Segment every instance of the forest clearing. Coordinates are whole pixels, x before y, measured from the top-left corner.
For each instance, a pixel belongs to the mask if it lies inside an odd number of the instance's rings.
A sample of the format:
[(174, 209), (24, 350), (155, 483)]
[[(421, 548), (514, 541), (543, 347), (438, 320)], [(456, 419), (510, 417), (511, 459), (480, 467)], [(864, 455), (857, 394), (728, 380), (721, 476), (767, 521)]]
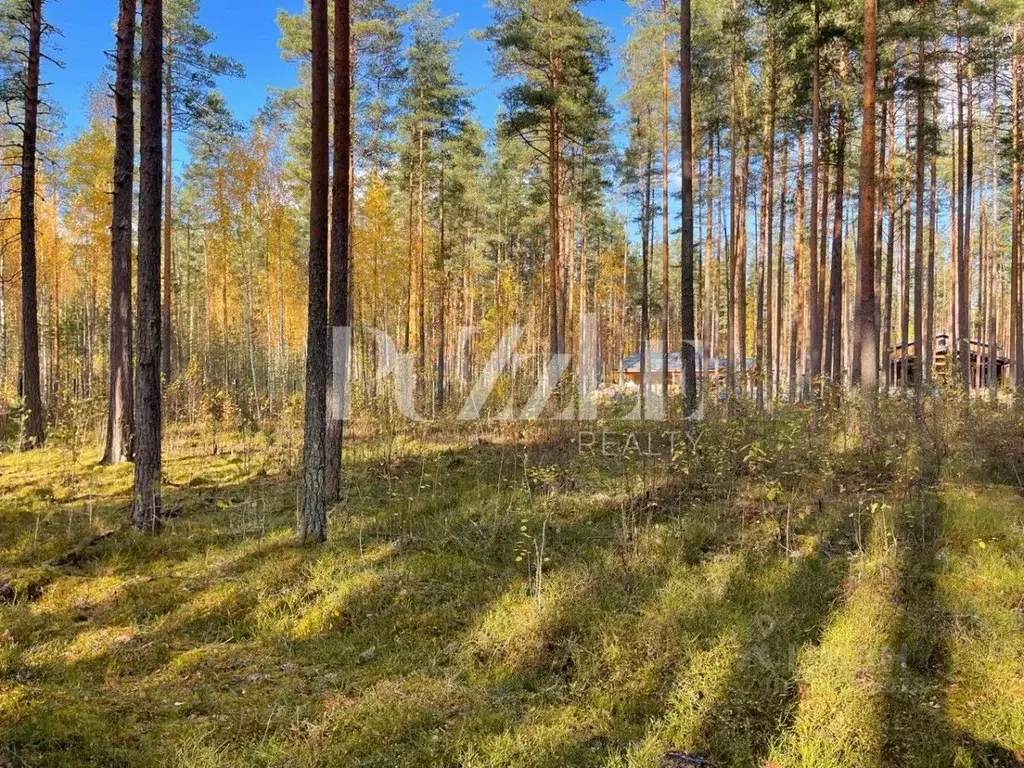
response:
[(603, 0), (0, 0), (0, 768), (106, 767), (785, 768), (1021, 768), (1024, 764), (1024, 11), (1022, 0)]
[(58, 447), (0, 458), (2, 533), (0, 763), (13, 765), (660, 766), (669, 752), (703, 756), (720, 766), (1016, 766), (1024, 748), (1024, 505), (1015, 475), (1024, 467), (1024, 422), (1007, 427), (1005, 410), (976, 406), (969, 419), (955, 409), (929, 409), (924, 436), (906, 427), (907, 409), (893, 404), (883, 415), (885, 442), (867, 455), (835, 428), (850, 418), (843, 408), (786, 408), (769, 419), (708, 414), (702, 439), (669, 457), (607, 457), (579, 450), (573, 425), (521, 433), (521, 426), (476, 434), (430, 427), (408, 436), (355, 435), (347, 451), (343, 513), (332, 513), (327, 545), (310, 549), (294, 539), (299, 433), (222, 435), (217, 454), (203, 429), (175, 429), (168, 435), (164, 531), (158, 537), (133, 532), (126, 520), (132, 480), (127, 466), (98, 467), (95, 451), (71, 457)]

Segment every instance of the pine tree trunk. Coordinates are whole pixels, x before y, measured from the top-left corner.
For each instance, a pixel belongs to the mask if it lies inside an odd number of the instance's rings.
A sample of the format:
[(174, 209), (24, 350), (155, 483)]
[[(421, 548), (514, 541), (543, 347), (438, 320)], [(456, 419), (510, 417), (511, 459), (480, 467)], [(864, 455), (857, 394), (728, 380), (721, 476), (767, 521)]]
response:
[[(889, 102), (887, 98), (883, 98), (879, 123), (880, 133), (878, 144), (878, 161), (875, 178), (876, 182), (877, 203), (875, 207), (876, 230), (874, 260), (875, 273), (874, 277), (875, 311), (874, 325), (880, 341), (875, 345), (880, 353), (875, 365), (877, 370), (884, 370), (884, 382), (888, 388), (891, 367), (889, 363), (890, 350), (883, 341), (883, 290), (884, 252), (883, 247), (885, 242), (884, 231), (885, 218), (889, 207), (887, 177), (887, 163), (889, 112)], [(884, 93), (891, 93), (893, 76), (891, 68), (886, 75), (884, 86)]]
[[(561, 155), (560, 120), (557, 106), (553, 105), (549, 108), (548, 123), (548, 166), (549, 245), (550, 317), (550, 351), (551, 355), (560, 354), (564, 351), (559, 308), (559, 292), (558, 288), (561, 278), (560, 244), (561, 232), (560, 210), (561, 186)], [(556, 92), (557, 84), (554, 80), (550, 84), (552, 92)]]
[[(684, 417), (693, 414), (697, 407), (696, 362), (694, 349), (690, 342), (695, 338), (694, 251), (692, 96), (693, 85), (691, 55), (691, 13), (690, 0), (682, 0), (680, 19), (681, 145), (681, 239), (681, 370), (684, 405)], [(664, 83), (666, 104), (665, 144), (667, 149), (667, 64)], [(664, 238), (668, 240), (668, 220), (666, 206)], [(666, 263), (668, 246), (666, 241), (665, 250)], [(667, 190), (664, 201), (667, 207)]]
[[(768, 402), (774, 401), (774, 372), (777, 359), (774, 354), (774, 299), (773, 266), (774, 247), (773, 234), (775, 181), (774, 177), (777, 76), (773, 50), (768, 96), (768, 113), (765, 140), (765, 165), (762, 184), (766, 185), (764, 218), (765, 224), (765, 269), (763, 277), (766, 297), (764, 337), (764, 359), (765, 369), (763, 378)], [(782, 266), (781, 260), (778, 267), (781, 272)]]
[[(727, 337), (726, 380), (729, 397), (736, 396), (736, 363), (739, 356), (738, 332), (739, 314), (737, 310), (738, 302), (736, 277), (738, 270), (739, 253), (737, 247), (740, 213), (738, 189), (740, 185), (737, 170), (737, 162), (740, 144), (737, 137), (740, 132), (737, 99), (737, 89), (739, 85), (739, 64), (734, 42), (729, 89), (730, 93), (729, 117), (730, 121), (729, 170), (729, 235), (727, 245)], [(734, 13), (738, 13), (738, 1), (733, 0)]]
[[(836, 145), (836, 181), (832, 239), (829, 312), (829, 353), (826, 357), (826, 365), (831, 381), (837, 384), (841, 382), (843, 374), (843, 224), (845, 181), (846, 117), (844, 106), (840, 102), (837, 106), (838, 115)], [(840, 66), (840, 83), (845, 82), (845, 55), (842, 56)]]
[(134, 417), (132, 319), (132, 219), (134, 156), (134, 127), (133, 70), (137, 0), (120, 0), (116, 48), (114, 97), (116, 114), (111, 239), (111, 295), (110, 304), (108, 409), (105, 447), (102, 463), (114, 464), (130, 460), (133, 454)]
[(756, 408), (762, 411), (764, 407), (765, 351), (764, 347), (765, 333), (765, 320), (764, 322), (767, 256), (765, 231), (768, 227), (767, 181), (762, 170), (761, 193), (758, 209), (755, 213), (756, 230), (755, 243), (756, 264), (755, 273), (756, 296), (755, 301), (754, 345), (755, 359), (753, 383)]
[(828, 108), (826, 108), (821, 140), (821, 156), (819, 164), (820, 184), (819, 232), (818, 255), (817, 259), (819, 267), (819, 294), (822, 312), (822, 351), (821, 374), (818, 384), (818, 391), (823, 393), (825, 384), (829, 376), (829, 363), (831, 352), (828, 333), (830, 268), (828, 256), (829, 250), (829, 230), (831, 166), (830, 154), (832, 143), (831, 121)]
[(999, 221), (999, 138), (998, 134), (999, 88), (998, 82), (999, 70), (997, 66), (992, 67), (992, 94), (990, 161), (991, 165), (991, 216), (988, 273), (989, 298), (986, 321), (986, 334), (989, 345), (988, 350), (989, 354), (985, 382), (989, 389), (990, 397), (994, 402), (997, 396), (996, 387), (998, 342), (997, 331), (997, 317), (995, 312), (997, 283), (996, 278), (998, 255), (998, 237), (995, 223)]
[(1021, 165), (1022, 143), (1021, 138), (1022, 118), (1022, 81), (1023, 77), (1021, 56), (1018, 52), (1021, 38), (1019, 25), (1015, 25), (1013, 32), (1014, 52), (1012, 57), (1011, 136), (1012, 150), (1011, 169), (1011, 225), (1010, 318), (1013, 386), (1018, 400), (1024, 399), (1024, 315), (1022, 311), (1021, 280), (1022, 269), (1021, 248)]
[[(797, 396), (797, 380), (800, 375), (799, 393), (802, 398), (806, 387), (807, 364), (806, 359), (806, 343), (807, 339), (804, 284), (803, 272), (805, 255), (804, 224), (805, 196), (805, 142), (803, 132), (799, 132), (797, 139), (797, 174), (794, 217), (794, 271), (792, 287), (792, 302), (790, 330), (789, 389), (790, 402), (795, 401)], [(804, 344), (799, 342), (802, 334)]]
[(36, 196), (36, 154), (39, 96), (39, 76), (42, 18), (42, 0), (29, 0), (27, 7), (29, 15), (27, 22), (28, 48), (24, 85), (25, 89), (21, 161), (20, 217), (22, 308), (22, 366), (24, 401), (27, 414), (22, 448), (26, 450), (42, 446), (45, 439), (45, 420), (42, 403), (39, 352), (35, 200)]
[(967, 238), (966, 233), (967, 228), (965, 188), (964, 75), (962, 32), (958, 28), (956, 74), (956, 133), (957, 143), (956, 154), (957, 176), (957, 251), (955, 260), (956, 270), (956, 297), (955, 324), (957, 341), (953, 348), (957, 350), (957, 367), (960, 382), (965, 389), (969, 388), (970, 354), (968, 315), (968, 286), (967, 273), (968, 255), (966, 251)]
[(826, 110), (822, 128), (821, 145), (821, 155), (819, 163), (820, 187), (818, 256), (819, 296), (821, 311), (822, 335), (822, 352), (821, 373), (818, 383), (818, 391), (822, 393), (829, 373), (828, 368), (829, 358), (827, 321), (829, 310), (829, 293), (828, 286), (830, 275), (828, 254), (829, 250), (829, 215), (831, 171), (830, 153), (832, 144), (832, 131), (829, 110)]
[(448, 290), (447, 282), (445, 244), (445, 158), (443, 145), (440, 150), (441, 159), (439, 181), (439, 237), (437, 259), (438, 284), (437, 359), (435, 385), (435, 409), (439, 411), (443, 409), (445, 396), (445, 371), (446, 349), (446, 306)]
[[(972, 254), (971, 231), (973, 212), (973, 179), (974, 175), (973, 118), (974, 110), (973, 79), (968, 72), (966, 90), (967, 118), (965, 128), (966, 134), (962, 248), (960, 282), (960, 295), (959, 324), (961, 356), (961, 382), (965, 389), (970, 389), (972, 376), (971, 363), (971, 325), (970, 321), (971, 307), (971, 272)], [(971, 46), (969, 41), (966, 54), (970, 57)]]
[(136, 396), (135, 476), (131, 517), (133, 526), (139, 531), (152, 531), (157, 527), (161, 509), (162, 394), (161, 389), (161, 246), (162, 148), (161, 144), (163, 13), (162, 0), (142, 0), (140, 84), (140, 182), (139, 186), (137, 299), (138, 305)]
[(326, 403), (329, 360), (328, 327), (328, 186), (329, 168), (328, 145), (329, 100), (327, 0), (311, 0), (312, 44), (311, 74), (312, 112), (309, 231), (310, 235), (304, 435), (302, 495), (297, 531), (304, 541), (321, 542), (327, 539), (326, 495)]
[(747, 369), (747, 245), (748, 209), (751, 143), (750, 132), (745, 129), (748, 124), (748, 89), (744, 78), (742, 82), (741, 103), (741, 122), (744, 127), (744, 139), (740, 172), (740, 194), (738, 206), (738, 213), (735, 268), (736, 298), (736, 317), (737, 349), (741, 391), (746, 392), (750, 382)]
[(173, 52), (169, 30), (165, 30), (164, 61), (165, 76), (164, 89), (165, 133), (164, 160), (163, 263), (163, 285), (161, 361), (161, 367), (164, 383), (170, 383), (172, 376), (172, 309), (173, 287), (173, 252), (172, 243), (173, 221), (172, 209), (173, 201), (173, 166), (172, 162), (173, 146), (173, 83), (172, 68)]
[[(937, 195), (937, 154), (933, 152), (930, 165), (929, 194), (929, 207), (927, 271), (927, 324), (923, 347), (924, 363), (923, 372), (925, 382), (930, 386), (934, 379), (934, 369), (936, 330), (935, 324), (936, 308), (936, 271), (935, 267), (937, 246), (936, 237)], [(933, 123), (938, 123), (938, 103), (933, 98)]]
[(893, 384), (894, 367), (890, 355), (892, 348), (894, 283), (895, 261), (895, 239), (896, 223), (894, 175), (895, 155), (895, 100), (892, 98), (888, 111), (888, 165), (884, 182), (887, 188), (886, 199), (886, 212), (888, 219), (888, 226), (886, 248), (884, 299), (882, 314), (883, 332), (883, 353), (886, 364), (885, 386), (887, 391)]
[(853, 367), (853, 381), (871, 405), (874, 401), (877, 393), (878, 361), (875, 289), (876, 279), (874, 234), (875, 198), (875, 121), (877, 42), (876, 22), (877, 10), (876, 0), (864, 0), (864, 49), (863, 124), (859, 176), (858, 245), (858, 288), (857, 327), (854, 344)]
[(426, 201), (425, 196), (425, 184), (426, 168), (424, 127), (420, 124), (418, 141), (419, 145), (418, 205), (417, 218), (417, 240), (418, 240), (416, 269), (417, 321), (417, 346), (418, 368), (421, 379), (426, 373), (426, 306), (425, 255), (425, 236), (424, 225)]
[[(922, 393), (927, 363), (923, 323), (924, 279), (924, 227), (925, 163), (925, 44), (923, 36), (919, 41), (918, 50), (918, 85), (916, 97), (916, 141), (915, 184), (916, 188), (915, 211), (914, 292), (913, 328), (916, 339), (915, 350), (915, 367), (914, 388), (918, 399)], [(924, 5), (922, 0), (921, 9)]]
[(407, 317), (403, 349), (407, 353), (411, 352), (411, 346), (416, 335), (415, 325), (417, 316), (415, 302), (416, 273), (414, 211), (415, 213), (415, 171), (413, 162), (410, 158), (408, 189), (408, 210), (407, 219), (408, 241), (408, 250)]
[(822, 337), (822, 298), (820, 294), (820, 282), (818, 254), (818, 219), (820, 151), (820, 40), (820, 6), (814, 1), (813, 11), (814, 19), (812, 75), (811, 174), (810, 187), (809, 252), (810, 256), (808, 277), (809, 283), (808, 306), (809, 383), (814, 387), (821, 375)]
[[(901, 230), (901, 252), (902, 260), (900, 274), (900, 304), (901, 356), (902, 368), (901, 387), (906, 390), (910, 385), (909, 360), (911, 299), (911, 271), (912, 267), (911, 240), (911, 180), (909, 172), (904, 175), (904, 189), (900, 208)], [(910, 102), (908, 97), (904, 102), (905, 123), (904, 128), (904, 162), (908, 172), (911, 165), (911, 134), (912, 130)]]
[[(327, 374), (329, 384), (325, 435), (326, 455), (324, 489), (327, 504), (340, 501), (344, 416), (341, 408), (349, 382), (350, 350), (340, 350), (332, 337), (342, 329), (350, 326), (350, 238), (351, 92), (350, 50), (351, 34), (350, 0), (334, 0), (335, 30), (333, 49), (335, 74), (333, 88), (334, 113), (333, 118), (333, 177), (332, 181), (329, 286), (330, 340), (332, 365)], [(334, 375), (340, 365), (342, 373), (341, 380), (336, 380)]]
[(641, 245), (642, 249), (642, 282), (640, 336), (640, 409), (641, 421), (646, 417), (649, 357), (648, 342), (650, 333), (649, 304), (649, 284), (652, 231), (651, 226), (652, 221), (653, 151), (649, 148), (641, 175), (643, 187), (643, 206), (641, 221), (643, 229)]
[(784, 299), (785, 265), (784, 253), (786, 236), (786, 205), (788, 178), (788, 163), (789, 141), (784, 139), (782, 151), (780, 175), (779, 214), (779, 226), (778, 263), (776, 279), (775, 330), (774, 344), (775, 350), (774, 356), (776, 363), (775, 367), (774, 386), (775, 392), (780, 396), (782, 360), (783, 315)]
[(0, 239), (0, 391), (4, 391), (7, 383), (9, 348), (8, 328), (6, 316), (6, 244)]
[(705, 246), (703, 271), (701, 353), (702, 372), (705, 387), (709, 379), (710, 361), (714, 356), (715, 350), (714, 341), (714, 324), (717, 308), (714, 276), (717, 272), (714, 244), (715, 237), (714, 200), (713, 185), (715, 170), (714, 159), (714, 131), (708, 131), (708, 140), (705, 182)]
[[(669, 266), (670, 211), (669, 174), (670, 159), (669, 140), (669, 121), (670, 117), (668, 43), (668, 0), (661, 0), (661, 9), (663, 29), (661, 58), (662, 62), (662, 123), (661, 128), (662, 150), (662, 312), (662, 326), (661, 330), (663, 362), (662, 391), (663, 402), (668, 403), (668, 397), (670, 374), (668, 370), (670, 311)], [(692, 155), (691, 157), (691, 190), (692, 188)], [(692, 231), (691, 233), (691, 260), (692, 258)], [(684, 346), (688, 339), (684, 336)], [(679, 70), (682, 76), (682, 63)]]

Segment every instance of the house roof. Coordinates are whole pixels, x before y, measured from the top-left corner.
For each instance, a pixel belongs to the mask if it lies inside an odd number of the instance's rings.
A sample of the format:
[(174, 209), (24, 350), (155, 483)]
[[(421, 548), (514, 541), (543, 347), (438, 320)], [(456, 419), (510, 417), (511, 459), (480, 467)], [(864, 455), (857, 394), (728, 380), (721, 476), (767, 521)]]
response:
[[(709, 371), (724, 370), (727, 366), (727, 358), (710, 358), (702, 365), (703, 357), (700, 352), (696, 352), (696, 360), (698, 369)], [(660, 352), (648, 352), (647, 370), (651, 372), (660, 372), (664, 370), (665, 356)], [(623, 359), (620, 365), (620, 370), (626, 372), (640, 372), (640, 353), (634, 353)], [(667, 357), (667, 372), (680, 372), (682, 368), (682, 360), (680, 352), (670, 352)], [(746, 365), (749, 370), (755, 366), (753, 358), (747, 358)]]
[[(949, 345), (950, 333), (943, 331), (936, 334), (936, 353), (945, 352)], [(968, 340), (970, 346), (979, 350), (987, 350), (994, 346), (975, 337)], [(890, 355), (895, 357), (905, 346), (901, 343), (893, 345), (890, 349)], [(996, 354), (996, 359), (1001, 362), (1010, 362), (1009, 358), (998, 354), (1000, 348), (998, 344), (993, 347)], [(911, 353), (911, 358), (916, 350), (918, 344), (917, 339), (911, 339), (908, 343), (908, 348)]]

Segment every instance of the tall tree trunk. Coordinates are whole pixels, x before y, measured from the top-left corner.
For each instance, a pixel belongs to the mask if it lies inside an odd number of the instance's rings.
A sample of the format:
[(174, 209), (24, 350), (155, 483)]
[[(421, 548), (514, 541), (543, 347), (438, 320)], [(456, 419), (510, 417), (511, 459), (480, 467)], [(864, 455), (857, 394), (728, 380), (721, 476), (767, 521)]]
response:
[(827, 348), (827, 321), (829, 309), (828, 303), (829, 295), (828, 286), (830, 275), (828, 254), (829, 250), (829, 206), (830, 200), (832, 129), (829, 111), (827, 109), (823, 120), (821, 142), (821, 155), (819, 164), (820, 191), (818, 256), (819, 296), (821, 307), (822, 339), (822, 368), (819, 383), (819, 391), (823, 391), (825, 381), (828, 377), (829, 352)]
[[(776, 98), (777, 80), (775, 54), (772, 46), (770, 66), (768, 101), (768, 113), (765, 140), (765, 165), (762, 183), (767, 187), (765, 195), (765, 269), (763, 278), (765, 285), (766, 298), (764, 340), (765, 371), (762, 380), (769, 403), (774, 399), (774, 371), (777, 360), (774, 354), (774, 284), (772, 279), (773, 271), (773, 234), (775, 181), (774, 176), (776, 113)], [(781, 272), (782, 266), (781, 260), (778, 267)]]
[(947, 346), (946, 371), (948, 375), (953, 375), (958, 349), (957, 335), (958, 281), (959, 223), (959, 204), (958, 189), (960, 185), (960, 177), (956, 160), (956, 155), (958, 146), (956, 124), (956, 101), (952, 97), (949, 101), (950, 113), (950, 143), (951, 147), (949, 207), (950, 251), (947, 275), (948, 304), (947, 311), (949, 337)]
[(786, 235), (786, 201), (787, 195), (789, 142), (784, 138), (782, 152), (780, 174), (778, 263), (776, 278), (775, 330), (774, 345), (775, 351), (774, 355), (776, 363), (774, 380), (774, 389), (777, 394), (781, 396), (782, 344), (785, 271), (785, 261), (784, 254)]
[(28, 412), (25, 424), (23, 449), (39, 448), (45, 440), (45, 421), (42, 402), (39, 351), (35, 201), (36, 195), (36, 152), (39, 98), (39, 75), (42, 21), (42, 0), (29, 0), (28, 7), (29, 17), (27, 21), (28, 51), (25, 73), (25, 89), (21, 162), (20, 213), (22, 307), (22, 366), (24, 401)]
[[(923, 347), (924, 363), (923, 373), (925, 382), (930, 385), (934, 378), (935, 342), (936, 330), (935, 324), (936, 308), (936, 287), (935, 283), (936, 273), (935, 266), (937, 245), (936, 238), (937, 196), (937, 155), (933, 152), (931, 157), (929, 187), (929, 207), (927, 271), (927, 320)], [(932, 99), (933, 123), (938, 123), (938, 102)]]
[(435, 388), (435, 409), (440, 410), (444, 407), (445, 391), (446, 327), (446, 306), (448, 290), (446, 269), (445, 236), (445, 157), (443, 144), (440, 149), (439, 206), (439, 237), (437, 257), (438, 289), (437, 358)]
[[(727, 246), (727, 335), (726, 380), (729, 397), (736, 396), (736, 361), (739, 356), (738, 334), (737, 291), (736, 276), (738, 269), (738, 255), (737, 244), (740, 214), (739, 205), (737, 162), (740, 149), (739, 134), (739, 112), (737, 104), (737, 90), (739, 86), (739, 57), (737, 51), (737, 43), (733, 40), (733, 45), (729, 91), (730, 95), (729, 116), (730, 121), (729, 170), (729, 230)], [(734, 15), (739, 12), (738, 0), (733, 0)]]
[[(916, 396), (920, 399), (923, 389), (927, 360), (925, 353), (926, 344), (923, 324), (924, 280), (925, 139), (925, 43), (922, 35), (918, 42), (918, 79), (916, 99), (916, 144), (915, 183), (916, 188), (915, 209), (914, 294), (913, 326), (916, 340), (915, 347), (915, 366), (914, 387)], [(920, 8), (924, 11), (924, 0), (920, 0)]]
[(640, 407), (641, 421), (646, 417), (649, 357), (648, 342), (650, 333), (649, 290), (650, 262), (653, 215), (652, 211), (653, 197), (653, 150), (649, 148), (641, 175), (643, 187), (643, 197), (641, 223), (643, 229), (641, 245), (642, 249), (642, 279), (640, 341)]
[(705, 182), (705, 241), (702, 301), (701, 364), (705, 387), (709, 379), (710, 361), (714, 356), (715, 349), (713, 344), (715, 316), (717, 308), (714, 276), (717, 272), (714, 247), (715, 235), (714, 206), (714, 195), (713, 184), (715, 171), (714, 160), (714, 130), (708, 130), (708, 147)]
[(884, 181), (887, 188), (886, 197), (886, 212), (888, 219), (883, 312), (882, 310), (884, 356), (886, 361), (886, 372), (885, 383), (887, 390), (893, 383), (893, 365), (889, 355), (892, 348), (895, 254), (895, 197), (894, 176), (895, 154), (895, 99), (892, 98), (888, 110), (888, 164)]
[[(55, 420), (59, 419), (58, 406), (58, 395), (60, 388), (61, 340), (61, 315), (62, 301), (60, 277), (60, 258), (52, 258), (52, 288), (50, 317), (53, 343), (52, 347), (51, 362), (48, 392), (49, 402)], [(53, 246), (55, 253), (58, 246), (57, 228), (59, 219), (57, 215), (58, 207), (55, 202), (53, 209)], [(53, 194), (56, 202), (57, 190), (54, 186)]]
[(138, 260), (137, 292), (138, 306), (136, 397), (135, 477), (131, 516), (133, 526), (140, 531), (153, 531), (158, 524), (161, 506), (162, 395), (161, 388), (161, 245), (162, 149), (161, 144), (163, 12), (162, 0), (142, 0), (140, 84), (140, 160)]
[[(973, 137), (974, 127), (974, 113), (973, 78), (968, 71), (966, 85), (967, 117), (965, 127), (965, 169), (960, 283), (959, 312), (958, 316), (961, 354), (961, 381), (966, 390), (971, 388), (971, 333), (970, 329), (971, 299), (971, 272), (972, 252), (971, 235), (973, 199), (974, 155)], [(967, 57), (971, 56), (971, 46), (968, 40)]]
[(813, 5), (814, 25), (813, 36), (812, 86), (811, 164), (809, 238), (809, 292), (808, 296), (809, 330), (809, 379), (813, 388), (821, 374), (822, 338), (822, 302), (820, 294), (820, 286), (819, 263), (817, 255), (818, 241), (818, 202), (819, 198), (820, 136), (820, 9), (819, 4), (816, 0)]
[(1013, 386), (1018, 400), (1024, 399), (1024, 312), (1022, 312), (1021, 279), (1022, 269), (1021, 244), (1021, 165), (1022, 143), (1021, 139), (1022, 119), (1022, 88), (1024, 77), (1021, 54), (1018, 52), (1021, 38), (1019, 25), (1015, 25), (1013, 30), (1012, 81), (1011, 129), (1012, 133), (1011, 210), (1011, 270), (1010, 279), (1011, 287), (1010, 314)]
[[(350, 242), (351, 90), (350, 50), (351, 36), (350, 0), (334, 0), (335, 32), (333, 44), (334, 66), (333, 164), (329, 281), (329, 308), (331, 333), (339, 333), (341, 328), (350, 327)], [(329, 384), (327, 411), (328, 418), (325, 430), (326, 459), (324, 480), (326, 501), (331, 504), (340, 500), (344, 415), (340, 408), (348, 386), (350, 358), (349, 350), (344, 349), (343, 359), (333, 359), (341, 350), (329, 341), (333, 364), (327, 373)], [(334, 375), (340, 363), (342, 370), (342, 381), (336, 380)]]
[[(838, 99), (837, 106), (838, 115), (836, 143), (836, 179), (831, 256), (828, 350), (826, 365), (831, 381), (836, 384), (841, 383), (843, 374), (843, 224), (845, 181), (846, 115), (842, 102)], [(846, 66), (845, 54), (841, 54), (840, 67), (840, 86), (845, 82)]]
[(403, 351), (409, 354), (414, 333), (415, 317), (414, 295), (415, 283), (415, 253), (414, 204), (415, 198), (414, 187), (414, 164), (410, 158), (407, 195), (407, 257), (408, 261), (407, 282), (406, 319), (404, 330)]
[[(991, 206), (989, 256), (987, 278), (989, 289), (989, 297), (986, 322), (986, 334), (988, 345), (988, 363), (986, 370), (985, 382), (989, 389), (991, 399), (995, 401), (997, 394), (996, 388), (998, 339), (997, 335), (996, 294), (997, 287), (996, 276), (999, 251), (998, 244), (997, 223), (999, 219), (999, 127), (998, 123), (999, 101), (999, 67), (994, 65), (992, 69), (992, 95), (990, 146)], [(999, 54), (993, 51), (993, 59), (997, 58)]]
[(956, 289), (955, 316), (956, 342), (952, 348), (957, 350), (957, 367), (960, 382), (965, 388), (969, 388), (970, 363), (970, 349), (968, 319), (968, 298), (967, 269), (968, 257), (965, 251), (967, 222), (965, 217), (966, 207), (965, 192), (964, 91), (964, 56), (959, 16), (961, 11), (957, 8), (958, 22), (956, 58), (956, 165), (957, 169), (956, 238)]
[(0, 391), (4, 390), (7, 382), (9, 350), (6, 300), (6, 250), (5, 243), (0, 239)]
[[(681, 201), (682, 205), (681, 285), (681, 370), (685, 417), (697, 411), (696, 367), (695, 351), (690, 342), (695, 338), (694, 253), (692, 94), (693, 85), (691, 55), (691, 11), (690, 0), (681, 0), (680, 27), (681, 139)], [(668, 228), (666, 211), (665, 224), (666, 240)], [(667, 91), (667, 66), (664, 85)], [(665, 140), (667, 147), (667, 125)]]
[(110, 306), (108, 407), (105, 448), (102, 463), (114, 464), (130, 460), (133, 454), (134, 415), (132, 327), (132, 215), (134, 160), (134, 136), (133, 67), (137, 0), (120, 0), (116, 48), (114, 97), (116, 114), (111, 239), (111, 293)]
[[(804, 303), (803, 271), (805, 255), (804, 224), (805, 198), (805, 145), (804, 134), (800, 131), (797, 138), (797, 174), (794, 217), (794, 253), (793, 260), (794, 270), (792, 288), (792, 302), (790, 330), (789, 391), (789, 398), (792, 403), (797, 397), (798, 374), (800, 376), (799, 391), (800, 397), (804, 395), (807, 368), (806, 359), (807, 334), (805, 325), (806, 317)], [(802, 334), (803, 344), (799, 342)]]
[(173, 90), (172, 62), (174, 54), (169, 30), (165, 30), (164, 55), (165, 142), (164, 155), (163, 267), (163, 287), (161, 361), (161, 369), (165, 383), (170, 383), (172, 376), (172, 310), (173, 288), (173, 252), (172, 243), (173, 221), (172, 209), (173, 201), (173, 166), (172, 162), (173, 148)]
[(741, 103), (741, 118), (744, 134), (742, 161), (740, 168), (740, 196), (738, 206), (738, 213), (736, 249), (736, 321), (738, 361), (740, 373), (740, 386), (742, 391), (746, 392), (750, 381), (747, 369), (747, 236), (751, 141), (751, 133), (748, 129), (749, 124), (748, 105), (748, 89), (745, 77), (742, 82)]
[[(875, 214), (876, 230), (874, 260), (875, 328), (881, 342), (883, 331), (883, 308), (881, 299), (884, 295), (883, 290), (884, 253), (883, 248), (885, 242), (884, 233), (885, 216), (888, 209), (887, 161), (889, 113), (889, 100), (883, 96), (879, 124), (881, 129), (878, 145), (878, 161), (876, 173), (876, 195)], [(880, 370), (884, 369), (885, 383), (888, 387), (890, 371), (889, 359), (890, 351), (884, 343), (877, 343), (879, 358), (876, 362), (876, 369)], [(887, 72), (884, 85), (884, 94), (891, 93), (893, 76), (891, 68)]]
[(305, 419), (302, 494), (297, 532), (304, 541), (321, 542), (327, 538), (326, 494), (326, 403), (329, 360), (328, 327), (328, 205), (329, 169), (328, 146), (329, 100), (327, 0), (311, 0), (311, 124), (310, 210), (309, 227), (310, 236), (305, 401)]
[(426, 375), (426, 313), (425, 248), (425, 237), (424, 224), (426, 203), (425, 198), (425, 187), (426, 167), (424, 127), (420, 124), (418, 141), (419, 147), (418, 203), (417, 222), (417, 237), (418, 241), (416, 275), (417, 284), (416, 288), (417, 302), (417, 343), (418, 369), (421, 379)]
[(765, 383), (765, 291), (767, 280), (767, 240), (765, 230), (769, 227), (768, 208), (768, 186), (763, 168), (762, 170), (760, 202), (755, 213), (755, 257), (756, 261), (755, 276), (754, 361), (754, 375), (752, 385), (754, 387), (755, 405), (758, 410), (763, 410), (765, 403), (764, 397)]
[(904, 98), (905, 123), (904, 128), (904, 162), (908, 172), (904, 174), (904, 189), (900, 208), (901, 230), (901, 252), (902, 260), (900, 274), (901, 283), (900, 306), (901, 352), (902, 372), (901, 385), (904, 390), (909, 387), (910, 322), (911, 310), (911, 271), (912, 267), (911, 240), (911, 179), (909, 171), (911, 164), (911, 138), (912, 128), (910, 102), (909, 98)]
[[(561, 231), (560, 209), (561, 187), (561, 153), (560, 120), (558, 108), (554, 104), (549, 107), (548, 124), (548, 166), (549, 245), (550, 317), (550, 351), (551, 355), (560, 354), (564, 351), (559, 306), (559, 286), (561, 279), (560, 245)], [(558, 87), (553, 80), (549, 84), (553, 92)]]
[(858, 243), (858, 290), (857, 331), (855, 337), (853, 380), (871, 405), (877, 395), (878, 352), (878, 336), (876, 328), (874, 247), (875, 139), (876, 66), (877, 62), (877, 0), (864, 0), (864, 65), (863, 122), (859, 176)]
[[(663, 30), (662, 37), (662, 115), (661, 128), (662, 150), (662, 316), (662, 326), (661, 330), (663, 363), (662, 390), (663, 402), (667, 403), (670, 377), (670, 373), (668, 369), (670, 312), (669, 261), (670, 216), (669, 169), (670, 164), (669, 133), (670, 105), (669, 96), (668, 23), (668, 0), (661, 0), (661, 9)], [(692, 338), (692, 333), (690, 337), (684, 337), (683, 345)], [(691, 234), (691, 259), (692, 257), (692, 232)], [(679, 69), (682, 75), (682, 63)], [(683, 44), (681, 40), (681, 52)]]

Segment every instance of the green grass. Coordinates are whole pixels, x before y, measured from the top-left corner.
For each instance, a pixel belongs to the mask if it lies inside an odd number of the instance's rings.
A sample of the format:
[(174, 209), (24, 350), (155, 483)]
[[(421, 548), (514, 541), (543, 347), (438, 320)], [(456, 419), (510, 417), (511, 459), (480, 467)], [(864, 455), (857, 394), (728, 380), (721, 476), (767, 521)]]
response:
[(894, 425), (869, 455), (822, 414), (793, 409), (770, 421), (749, 417), (705, 423), (701, 442), (670, 457), (580, 455), (571, 428), (478, 434), (436, 429), (401, 436), (357, 437), (346, 452), (345, 502), (331, 512), (329, 544), (303, 548), (293, 536), (297, 491), (294, 436), (221, 439), (215, 456), (200, 432), (174, 430), (167, 449), (165, 507), (174, 512), (157, 536), (140, 536), (125, 527), (132, 469), (99, 467), (93, 454), (76, 457), (59, 448), (0, 458), (0, 766), (659, 766), (669, 750), (703, 756), (719, 766), (1010, 766), (1024, 764), (1024, 503), (1016, 489), (964, 471), (972, 452), (935, 479), (928, 441)]

